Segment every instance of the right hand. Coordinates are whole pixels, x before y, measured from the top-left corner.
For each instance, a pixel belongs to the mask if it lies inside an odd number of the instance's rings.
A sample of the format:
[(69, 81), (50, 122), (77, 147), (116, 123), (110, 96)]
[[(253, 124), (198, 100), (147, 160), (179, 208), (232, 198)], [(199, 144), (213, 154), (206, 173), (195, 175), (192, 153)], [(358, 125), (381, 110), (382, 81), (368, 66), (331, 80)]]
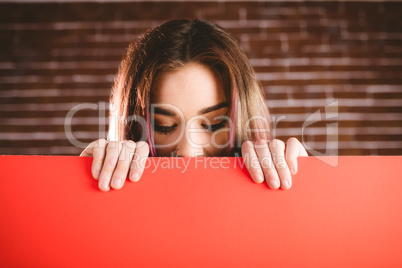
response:
[(129, 179), (134, 182), (138, 181), (142, 175), (144, 168), (144, 164), (149, 154), (149, 144), (143, 141), (136, 142), (128, 140), (118, 142), (116, 141), (107, 141), (104, 139), (99, 139), (89, 144), (79, 156), (86, 156), (93, 157), (92, 170), (92, 175), (98, 182), (99, 189), (103, 191), (108, 191), (111, 187), (116, 190), (122, 188), (128, 175)]

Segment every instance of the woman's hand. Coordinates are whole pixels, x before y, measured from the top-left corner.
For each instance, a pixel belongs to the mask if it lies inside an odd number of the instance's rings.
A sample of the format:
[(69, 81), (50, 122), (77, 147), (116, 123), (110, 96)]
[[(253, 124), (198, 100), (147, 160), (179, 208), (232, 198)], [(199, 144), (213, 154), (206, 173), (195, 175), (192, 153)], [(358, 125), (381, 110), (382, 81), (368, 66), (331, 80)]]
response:
[(280, 187), (283, 189), (289, 189), (292, 184), (291, 174), (295, 175), (297, 171), (297, 158), (300, 156), (308, 156), (307, 152), (300, 142), (295, 138), (289, 138), (286, 144), (282, 140), (275, 139), (269, 142), (265, 140), (259, 140), (253, 144), (250, 140), (243, 143), (241, 149), (244, 162), (254, 182), (258, 183), (262, 183), (265, 179), (269, 187), (273, 189), (277, 189)]
[(100, 139), (93, 142), (86, 147), (80, 156), (88, 156), (93, 157), (92, 170), (92, 175), (99, 182), (98, 185), (99, 189), (103, 191), (108, 191), (111, 187), (114, 189), (120, 189), (123, 185), (128, 175), (129, 179), (134, 182), (137, 182), (140, 178), (143, 172), (144, 167), (140, 163), (144, 163), (149, 153), (149, 144), (143, 141), (136, 142), (128, 140), (119, 142), (111, 141), (109, 142), (104, 139)]

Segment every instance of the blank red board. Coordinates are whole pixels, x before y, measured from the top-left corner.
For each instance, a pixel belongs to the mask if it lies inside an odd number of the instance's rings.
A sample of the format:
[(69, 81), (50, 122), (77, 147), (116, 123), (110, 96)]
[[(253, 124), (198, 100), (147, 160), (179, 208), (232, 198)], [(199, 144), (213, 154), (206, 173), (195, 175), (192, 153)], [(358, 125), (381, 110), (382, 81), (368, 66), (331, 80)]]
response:
[[(121, 190), (102, 192), (97, 189), (97, 182), (90, 177), (92, 158), (53, 156), (0, 156), (1, 179), (0, 196), (0, 267), (7, 267), (369, 267), (402, 267), (402, 156), (339, 157), (339, 166), (333, 167), (314, 157), (299, 158), (299, 171), (290, 190), (271, 190), (264, 184), (253, 184), (241, 158), (148, 158), (146, 171), (138, 183), (127, 182)], [(187, 160), (188, 168), (183, 165)]]

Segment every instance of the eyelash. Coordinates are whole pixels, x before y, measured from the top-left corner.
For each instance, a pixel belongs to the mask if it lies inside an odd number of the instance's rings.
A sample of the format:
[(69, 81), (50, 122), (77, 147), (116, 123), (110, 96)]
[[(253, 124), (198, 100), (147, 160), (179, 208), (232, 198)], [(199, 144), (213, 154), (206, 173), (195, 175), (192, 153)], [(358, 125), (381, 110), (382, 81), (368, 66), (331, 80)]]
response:
[(205, 128), (210, 132), (214, 132), (224, 127), (225, 125), (225, 121), (226, 120), (222, 121), (219, 123), (212, 125), (201, 125)]
[(155, 126), (155, 130), (160, 133), (164, 135), (167, 135), (171, 133), (177, 125), (176, 124), (172, 126)]
[[(171, 133), (177, 125), (176, 124), (172, 126), (155, 126), (155, 130), (160, 133), (164, 135), (167, 135)], [(225, 125), (225, 120), (221, 122), (213, 125), (202, 125), (204, 128), (210, 132), (214, 132), (224, 127)]]

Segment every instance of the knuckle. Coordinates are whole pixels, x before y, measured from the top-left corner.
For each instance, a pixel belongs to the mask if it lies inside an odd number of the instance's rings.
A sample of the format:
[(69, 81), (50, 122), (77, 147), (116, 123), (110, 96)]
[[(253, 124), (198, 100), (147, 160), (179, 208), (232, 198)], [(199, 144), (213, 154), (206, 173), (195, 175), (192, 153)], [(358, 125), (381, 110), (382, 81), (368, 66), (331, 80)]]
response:
[(266, 156), (267, 157), (263, 157), (260, 162), (262, 168), (267, 170), (272, 169), (273, 169), (272, 162), (270, 157)]
[(111, 155), (110, 155), (107, 162), (110, 167), (112, 167), (116, 166), (117, 163), (119, 159), (117, 154), (113, 154)]
[(263, 168), (263, 170), (264, 174), (265, 174), (269, 177), (273, 176), (271, 175), (277, 172), (276, 171), (276, 170), (273, 165), (269, 165), (269, 166)]
[(256, 169), (261, 169), (260, 164), (260, 160), (256, 155), (252, 155), (254, 156), (249, 157), (248, 161), (247, 161), (249, 166), (251, 167), (249, 168)]
[(287, 166), (283, 164), (277, 164), (276, 167), (277, 170), (280, 171), (285, 171), (287, 168)]
[(276, 169), (282, 171), (287, 169), (288, 167), (286, 162), (285, 157), (281, 156), (279, 157), (277, 157), (276, 160), (275, 165)]

